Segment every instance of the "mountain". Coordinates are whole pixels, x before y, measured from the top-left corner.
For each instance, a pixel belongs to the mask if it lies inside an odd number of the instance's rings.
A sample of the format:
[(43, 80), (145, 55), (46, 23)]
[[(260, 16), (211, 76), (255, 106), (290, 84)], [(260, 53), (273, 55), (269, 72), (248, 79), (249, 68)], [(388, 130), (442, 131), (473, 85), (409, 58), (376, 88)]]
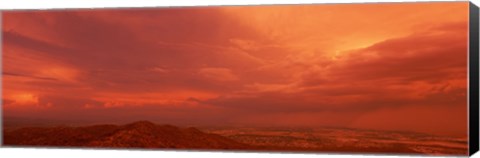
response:
[(263, 151), (300, 152), (361, 153), (405, 154), (450, 155), (465, 156), (468, 152), (468, 143), (467, 139), (454, 138), (411, 132), (387, 131), (341, 128), (314, 128), (310, 129), (292, 128), (264, 128), (220, 127), (212, 128), (204, 127), (199, 130), (195, 128), (181, 128), (170, 125), (159, 125), (146, 121), (140, 121), (124, 125), (101, 125), (74, 127), (70, 126), (53, 126), (18, 128), (8, 130), (4, 129), (4, 145), (9, 146), (61, 147), (111, 148), (160, 149), (219, 150)]
[(70, 127), (66, 126), (48, 127), (23, 128), (11, 131), (4, 131), (4, 145), (13, 146), (33, 146), (56, 147), (89, 147), (112, 148), (147, 148), (194, 149), (248, 149), (248, 145), (242, 144), (225, 137), (215, 134), (210, 134), (202, 132), (195, 128), (181, 128), (170, 125), (159, 125), (146, 121), (140, 121), (121, 126), (115, 125), (98, 125), (82, 127)]

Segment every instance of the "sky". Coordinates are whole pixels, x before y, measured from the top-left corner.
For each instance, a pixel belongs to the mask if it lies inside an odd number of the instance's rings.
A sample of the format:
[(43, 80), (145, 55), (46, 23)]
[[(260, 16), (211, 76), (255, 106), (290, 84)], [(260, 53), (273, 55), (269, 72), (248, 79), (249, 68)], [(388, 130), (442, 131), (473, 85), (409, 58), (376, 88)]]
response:
[(3, 69), (2, 74), (3, 92), (2, 97), (4, 118), (19, 118), (61, 120), (75, 120), (103, 122), (148, 120), (171, 124), (267, 126), (296, 127), (321, 127), (328, 126), (384, 130), (411, 131), (460, 137), (467, 137), (467, 72), (468, 2), (385, 3), (351, 4), (247, 6), (115, 9), (50, 10), (3, 11), (2, 38)]

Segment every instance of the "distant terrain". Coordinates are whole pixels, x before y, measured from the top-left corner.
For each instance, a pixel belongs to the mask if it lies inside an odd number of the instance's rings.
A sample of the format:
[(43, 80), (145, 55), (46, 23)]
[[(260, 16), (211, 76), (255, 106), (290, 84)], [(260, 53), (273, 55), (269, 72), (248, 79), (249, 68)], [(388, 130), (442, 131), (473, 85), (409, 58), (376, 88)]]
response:
[(98, 125), (82, 127), (41, 127), (23, 128), (11, 131), (4, 132), (4, 144), (15, 146), (34, 146), (57, 147), (92, 147), (115, 148), (162, 148), (185, 149), (244, 149), (246, 145), (215, 134), (210, 134), (204, 133), (194, 128), (180, 128), (169, 125), (156, 125), (150, 122), (144, 121), (141, 121), (121, 126), (113, 125)]
[(244, 151), (252, 151), (309, 152), (344, 152), (351, 153), (416, 154), (439, 155), (467, 155), (468, 145), (466, 139), (448, 138), (419, 133), (405, 132), (365, 130), (342, 128), (304, 128), (300, 129), (278, 128), (203, 127), (199, 128), (182, 128), (170, 125), (159, 125), (146, 121), (139, 121), (133, 123), (122, 125), (64, 126), (28, 127), (4, 130), (4, 145), (11, 146), (71, 147), (120, 148), (155, 149), (231, 150)]
[(343, 128), (326, 127), (322, 128), (298, 128), (296, 129), (286, 128), (226, 128), (216, 127), (218, 128), (205, 128), (204, 131), (221, 135), (242, 143), (273, 150), (283, 149), (283, 150), (306, 151), (318, 151), (350, 153), (375, 153), (392, 154), (390, 153), (403, 154), (452, 155), (466, 155), (468, 151), (468, 143), (466, 138), (454, 138), (430, 135), (422, 133), (395, 131), (385, 131)]

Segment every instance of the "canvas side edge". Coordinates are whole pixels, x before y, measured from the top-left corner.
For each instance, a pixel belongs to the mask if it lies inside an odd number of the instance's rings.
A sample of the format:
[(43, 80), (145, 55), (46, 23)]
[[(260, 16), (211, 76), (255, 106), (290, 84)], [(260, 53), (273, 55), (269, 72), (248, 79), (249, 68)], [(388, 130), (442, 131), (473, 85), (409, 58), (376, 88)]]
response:
[(468, 54), (469, 66), (468, 79), (469, 83), (468, 101), (468, 110), (469, 117), (468, 126), (469, 126), (468, 130), (469, 134), (468, 136), (469, 142), (469, 154), (470, 156), (478, 152), (479, 148), (479, 134), (480, 136), (479, 127), (479, 73), (479, 9), (473, 2), (469, 2), (469, 43)]

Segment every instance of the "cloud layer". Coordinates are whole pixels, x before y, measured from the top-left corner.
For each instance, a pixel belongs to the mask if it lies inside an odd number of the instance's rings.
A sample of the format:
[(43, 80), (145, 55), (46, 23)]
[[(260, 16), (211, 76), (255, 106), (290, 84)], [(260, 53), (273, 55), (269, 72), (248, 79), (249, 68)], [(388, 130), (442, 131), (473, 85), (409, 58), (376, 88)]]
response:
[(3, 46), (3, 106), (5, 116), (70, 120), (101, 121), (125, 121), (148, 119), (161, 122), (206, 125), (295, 126), (319, 127), (324, 126), (335, 126), (390, 130), (405, 130), (447, 135), (466, 136), (467, 126), (466, 88), (467, 64), (468, 2), (437, 3), (393, 3), (389, 4), (258, 6), (180, 8), (40, 11), (5, 11), (2, 30)]

